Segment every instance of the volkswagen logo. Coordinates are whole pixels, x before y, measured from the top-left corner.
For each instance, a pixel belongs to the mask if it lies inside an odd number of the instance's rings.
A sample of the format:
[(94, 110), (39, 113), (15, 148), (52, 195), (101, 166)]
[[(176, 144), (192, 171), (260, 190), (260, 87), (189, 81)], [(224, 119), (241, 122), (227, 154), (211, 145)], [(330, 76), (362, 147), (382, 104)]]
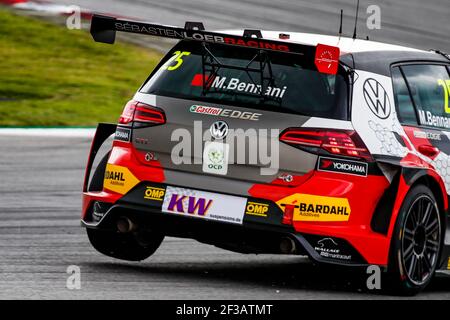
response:
[(391, 104), (387, 93), (383, 86), (375, 79), (371, 78), (366, 80), (363, 86), (363, 92), (365, 100), (367, 104), (370, 109), (378, 118), (383, 119), (388, 118), (391, 112)]
[(219, 140), (223, 139), (227, 136), (229, 128), (227, 123), (223, 121), (216, 121), (211, 125), (210, 130), (211, 136), (215, 139)]

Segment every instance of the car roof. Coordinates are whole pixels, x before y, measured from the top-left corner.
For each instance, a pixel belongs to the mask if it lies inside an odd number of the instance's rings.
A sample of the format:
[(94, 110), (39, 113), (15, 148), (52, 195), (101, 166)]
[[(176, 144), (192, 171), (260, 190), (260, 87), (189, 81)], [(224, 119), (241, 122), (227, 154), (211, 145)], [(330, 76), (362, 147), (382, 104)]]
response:
[[(318, 44), (322, 44), (339, 47), (341, 51), (341, 61), (357, 69), (389, 76), (392, 64), (411, 61), (438, 62), (449, 63), (450, 61), (442, 55), (432, 51), (427, 51), (409, 47), (367, 40), (318, 34), (280, 31), (267, 31), (261, 30), (262, 38), (273, 40), (297, 43), (314, 46)], [(228, 33), (238, 35), (242, 35), (245, 30), (221, 30), (220, 32)], [(290, 39), (286, 40), (280, 40), (280, 34), (289, 34)]]

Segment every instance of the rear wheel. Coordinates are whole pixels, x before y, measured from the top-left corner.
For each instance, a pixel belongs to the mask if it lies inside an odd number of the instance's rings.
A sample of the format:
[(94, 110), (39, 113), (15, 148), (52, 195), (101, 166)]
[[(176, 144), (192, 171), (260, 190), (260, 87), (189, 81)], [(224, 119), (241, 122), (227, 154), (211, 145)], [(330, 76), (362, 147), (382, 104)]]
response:
[[(164, 235), (148, 229), (137, 229), (136, 231), (125, 233), (120, 233), (119, 231), (109, 230), (93, 229), (87, 228), (87, 235), (93, 247), (99, 252), (105, 255), (119, 259), (131, 261), (140, 261), (145, 259), (152, 255), (159, 247), (164, 239)], [(103, 181), (107, 163), (110, 153), (108, 152), (101, 160), (95, 171), (89, 187), (89, 191), (101, 191), (103, 188)], [(94, 222), (99, 222), (101, 219), (93, 215)]]
[(159, 247), (164, 239), (164, 235), (158, 233), (153, 231), (140, 231), (124, 234), (113, 231), (87, 228), (87, 234), (89, 239), (94, 248), (99, 252), (103, 254), (114, 258), (131, 261), (141, 261), (151, 256)]
[(388, 280), (391, 288), (396, 293), (404, 295), (413, 295), (424, 289), (430, 282), (435, 272), (437, 266), (442, 245), (442, 238), (441, 217), (436, 200), (431, 190), (427, 187), (423, 185), (417, 185), (410, 190), (406, 196), (398, 217), (393, 235), (391, 247), (391, 259), (388, 272)]

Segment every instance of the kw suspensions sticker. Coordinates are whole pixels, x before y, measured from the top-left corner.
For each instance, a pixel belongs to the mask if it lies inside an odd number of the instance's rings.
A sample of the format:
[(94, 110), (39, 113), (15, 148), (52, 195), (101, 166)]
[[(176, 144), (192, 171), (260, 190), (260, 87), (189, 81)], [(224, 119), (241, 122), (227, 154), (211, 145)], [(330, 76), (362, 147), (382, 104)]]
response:
[(344, 198), (330, 197), (305, 194), (299, 194), (297, 193), (277, 201), (277, 205), (283, 210), (287, 205), (294, 206), (294, 212), (293, 221), (336, 222), (348, 221), (350, 216), (351, 210), (348, 199)]
[(191, 217), (225, 222), (237, 224), (242, 224), (247, 199), (245, 198), (196, 190), (167, 186), (162, 208), (163, 212)]

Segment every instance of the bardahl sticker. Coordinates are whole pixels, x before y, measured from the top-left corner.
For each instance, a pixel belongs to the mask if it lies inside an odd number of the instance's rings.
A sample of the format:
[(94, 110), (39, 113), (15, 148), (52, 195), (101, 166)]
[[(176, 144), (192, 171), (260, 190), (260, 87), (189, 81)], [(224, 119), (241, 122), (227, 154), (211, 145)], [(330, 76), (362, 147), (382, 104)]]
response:
[(293, 221), (327, 222), (344, 222), (349, 220), (351, 212), (351, 210), (348, 199), (344, 198), (321, 196), (297, 193), (282, 199), (276, 202), (279, 207), (283, 210), (286, 205), (295, 205), (294, 210)]
[(107, 164), (105, 172), (104, 181), (104, 188), (120, 194), (125, 194), (140, 182), (131, 172), (128, 168), (116, 165), (111, 164)]

